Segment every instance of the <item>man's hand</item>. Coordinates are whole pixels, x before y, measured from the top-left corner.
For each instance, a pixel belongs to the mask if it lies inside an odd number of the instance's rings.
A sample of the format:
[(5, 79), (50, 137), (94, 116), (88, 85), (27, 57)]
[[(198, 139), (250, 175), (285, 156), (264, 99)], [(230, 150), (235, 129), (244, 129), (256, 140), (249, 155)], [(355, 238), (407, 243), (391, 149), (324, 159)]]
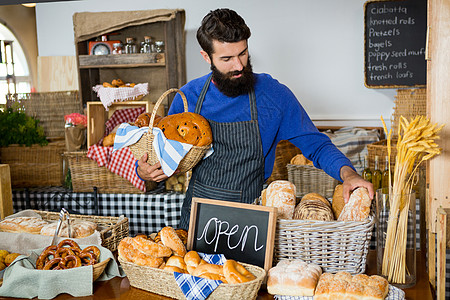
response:
[(159, 162), (154, 165), (151, 165), (147, 163), (148, 155), (149, 154), (145, 153), (138, 162), (138, 166), (137, 170), (138, 176), (147, 181), (148, 180), (158, 182), (160, 182), (168, 178), (163, 172), (161, 168), (161, 166)]
[(372, 183), (365, 180), (352, 169), (348, 166), (343, 166), (340, 171), (340, 175), (343, 182), (343, 194), (345, 203), (347, 203), (349, 199), (350, 193), (352, 191), (359, 187), (364, 187), (368, 190), (370, 199), (373, 199), (375, 193), (374, 192)]

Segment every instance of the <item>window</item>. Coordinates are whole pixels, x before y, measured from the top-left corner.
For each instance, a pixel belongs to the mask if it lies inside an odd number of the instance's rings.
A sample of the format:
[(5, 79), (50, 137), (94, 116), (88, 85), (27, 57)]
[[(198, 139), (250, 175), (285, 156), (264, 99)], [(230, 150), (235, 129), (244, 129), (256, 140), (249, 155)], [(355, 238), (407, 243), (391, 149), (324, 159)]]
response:
[[(12, 32), (4, 25), (0, 23), (0, 48), (1, 52), (0, 75), (0, 107), (6, 105), (6, 96), (8, 93), (29, 93), (31, 90), (31, 78), (26, 57), (20, 44)], [(15, 75), (16, 81), (16, 85), (15, 88), (12, 79), (8, 85), (8, 75)]]

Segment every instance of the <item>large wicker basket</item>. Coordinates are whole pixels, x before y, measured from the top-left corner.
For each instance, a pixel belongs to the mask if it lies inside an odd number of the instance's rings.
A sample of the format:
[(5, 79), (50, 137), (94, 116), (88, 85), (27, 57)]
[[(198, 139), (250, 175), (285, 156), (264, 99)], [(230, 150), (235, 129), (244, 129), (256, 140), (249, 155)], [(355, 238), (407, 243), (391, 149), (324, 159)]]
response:
[(336, 186), (339, 182), (327, 174), (322, 170), (318, 169), (313, 166), (288, 164), (287, 166), (288, 176), (288, 180), (293, 183), (296, 187), (296, 196), (301, 197), (308, 193), (314, 192), (319, 194), (327, 198), (331, 198), (333, 194), (334, 190)]
[[(159, 106), (168, 94), (175, 92), (178, 92), (181, 96), (183, 100), (184, 107), (184, 111), (188, 113), (188, 105), (187, 100), (184, 94), (181, 90), (175, 89), (174, 88), (168, 90), (162, 94), (154, 106), (149, 124), (149, 128), (148, 132), (143, 135), (138, 142), (130, 146), (129, 147), (136, 159), (140, 159), (143, 154), (148, 153), (148, 158), (147, 162), (152, 165), (156, 164), (159, 160), (155, 151), (153, 147), (153, 143), (154, 135), (152, 134), (153, 124), (157, 110)], [(186, 172), (190, 170), (203, 158), (206, 153), (211, 147), (211, 145), (206, 146), (193, 146), (185, 156), (180, 162), (177, 169), (182, 173)]]
[[(128, 236), (129, 232), (129, 222), (127, 217), (120, 218), (120, 217), (103, 216), (83, 215), (71, 214), (69, 218), (74, 219), (89, 221), (96, 223), (100, 229), (100, 234), (102, 242), (102, 246), (108, 249), (112, 252), (116, 251), (119, 244), (122, 239)], [(59, 212), (53, 212), (34, 210), (41, 216), (43, 220), (48, 221), (55, 221), (59, 220), (60, 216)]]
[(1, 163), (10, 165), (11, 179), (12, 186), (17, 188), (28, 187), (57, 186), (61, 186), (63, 182), (63, 154), (65, 150), (65, 144), (63, 140), (59, 142), (50, 142), (47, 146), (33, 145), (31, 147), (15, 145), (10, 145), (7, 147), (0, 147), (0, 161)]
[(373, 213), (364, 221), (354, 221), (350, 222), (336, 221), (292, 220), (284, 219), (278, 219), (274, 250), (274, 261), (275, 263), (283, 259), (301, 259), (309, 263), (315, 263), (321, 266), (324, 272), (331, 272), (346, 271), (352, 274), (357, 274), (365, 272), (367, 255), (375, 221)]
[[(90, 159), (86, 156), (87, 152), (85, 151), (81, 151), (77, 152), (65, 152), (64, 155), (67, 159), (69, 163), (69, 167), (71, 174), (73, 192), (93, 192), (93, 187), (97, 187), (98, 193), (121, 193), (138, 194), (145, 192), (137, 188), (130, 182), (126, 179), (112, 172), (105, 167), (99, 167), (96, 161)], [(147, 191), (156, 188), (156, 182), (146, 181), (146, 187)]]
[[(139, 266), (133, 263), (128, 262), (119, 257), (118, 259), (130, 282), (131, 286), (157, 294), (177, 299), (185, 299), (185, 297), (175, 280), (173, 273), (165, 270), (143, 266)], [(259, 267), (249, 264), (241, 263), (249, 271), (257, 277), (255, 279), (249, 282), (238, 284), (221, 284), (209, 295), (208, 300), (239, 299), (245, 299), (247, 300), (256, 299), (258, 292), (266, 274), (265, 270)]]

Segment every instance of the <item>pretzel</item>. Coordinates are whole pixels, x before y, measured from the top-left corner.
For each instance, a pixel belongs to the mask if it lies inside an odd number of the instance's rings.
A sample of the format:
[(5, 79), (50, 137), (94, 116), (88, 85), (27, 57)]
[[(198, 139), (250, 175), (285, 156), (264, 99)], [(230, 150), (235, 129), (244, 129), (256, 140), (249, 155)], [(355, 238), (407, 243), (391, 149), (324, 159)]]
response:
[(73, 251), (73, 248), (77, 248), (80, 249), (79, 245), (75, 241), (68, 239), (64, 239), (64, 240), (60, 242), (57, 246), (57, 248), (61, 248), (67, 246), (69, 246)]
[(53, 258), (56, 258), (56, 254), (57, 246), (49, 246), (45, 248), (36, 261), (36, 269), (43, 269), (44, 265), (50, 260), (49, 256), (53, 256)]
[(100, 251), (98, 247), (94, 246), (88, 246), (81, 251), (80, 255), (87, 253), (92, 253), (94, 255), (94, 259), (97, 260), (101, 259), (100, 258)]
[(59, 257), (64, 258), (69, 255), (74, 255), (74, 253), (71, 249), (71, 248), (64, 247), (62, 248), (57, 249), (55, 253), (55, 257)]
[(82, 265), (80, 257), (73, 255), (68, 255), (60, 262), (59, 266), (63, 269), (66, 269), (79, 267)]
[(97, 263), (97, 259), (95, 258), (93, 253), (89, 252), (82, 252), (77, 256), (81, 259), (81, 263), (83, 266), (88, 265), (93, 265)]
[(61, 269), (60, 263), (64, 261), (64, 259), (60, 257), (56, 257), (49, 261), (44, 265), (43, 270), (52, 270), (57, 267), (59, 266)]

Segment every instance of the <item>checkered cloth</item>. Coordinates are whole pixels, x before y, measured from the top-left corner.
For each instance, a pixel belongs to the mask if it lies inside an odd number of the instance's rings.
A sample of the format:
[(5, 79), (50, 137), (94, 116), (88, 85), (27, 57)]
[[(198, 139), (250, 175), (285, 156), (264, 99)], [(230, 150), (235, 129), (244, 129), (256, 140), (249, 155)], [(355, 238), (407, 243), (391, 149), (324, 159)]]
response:
[[(217, 280), (212, 280), (193, 276), (189, 274), (174, 272), (174, 276), (177, 283), (180, 288), (185, 296), (189, 300), (202, 300), (207, 298), (223, 281)], [(200, 257), (207, 262), (211, 264), (223, 265), (226, 260), (225, 256), (221, 254), (209, 254), (199, 253)]]
[(111, 133), (116, 126), (127, 122), (134, 122), (140, 114), (144, 113), (145, 111), (145, 107), (140, 107), (136, 108), (131, 108), (116, 110), (111, 116), (105, 123), (105, 136)]
[(109, 216), (113, 216), (118, 217), (123, 215), (129, 218), (129, 232), (130, 236), (134, 236), (138, 233), (150, 234), (159, 231), (166, 226), (177, 228), (179, 225), (181, 213), (181, 209), (185, 196), (184, 194), (173, 192), (150, 191), (144, 194), (97, 194), (98, 213), (95, 209), (96, 205), (95, 199), (93, 193), (74, 193), (69, 190), (59, 187), (47, 188), (31, 188), (27, 190), (13, 190), (12, 195), (14, 212), (18, 212), (26, 209), (33, 209), (49, 211), (60, 211), (62, 206), (72, 213), (88, 215)]
[(145, 181), (140, 180), (135, 171), (135, 166), (134, 164), (136, 160), (134, 156), (128, 147), (123, 148), (113, 153), (113, 147), (106, 147), (95, 145), (91, 145), (88, 150), (87, 157), (96, 161), (99, 167), (104, 166), (109, 170), (114, 173), (126, 179), (131, 182), (134, 186), (141, 190), (146, 192)]
[[(395, 286), (389, 285), (389, 291), (387, 296), (386, 296), (385, 300), (401, 300), (405, 299), (405, 292)], [(290, 296), (278, 295), (274, 295), (274, 299), (279, 300), (313, 300), (314, 297), (298, 296)]]
[(120, 87), (116, 88), (104, 87), (101, 85), (97, 85), (92, 88), (97, 94), (106, 110), (108, 111), (110, 105), (115, 102), (120, 102), (124, 101), (135, 100), (139, 96), (144, 96), (148, 94), (148, 83), (141, 83), (136, 85), (133, 87)]

